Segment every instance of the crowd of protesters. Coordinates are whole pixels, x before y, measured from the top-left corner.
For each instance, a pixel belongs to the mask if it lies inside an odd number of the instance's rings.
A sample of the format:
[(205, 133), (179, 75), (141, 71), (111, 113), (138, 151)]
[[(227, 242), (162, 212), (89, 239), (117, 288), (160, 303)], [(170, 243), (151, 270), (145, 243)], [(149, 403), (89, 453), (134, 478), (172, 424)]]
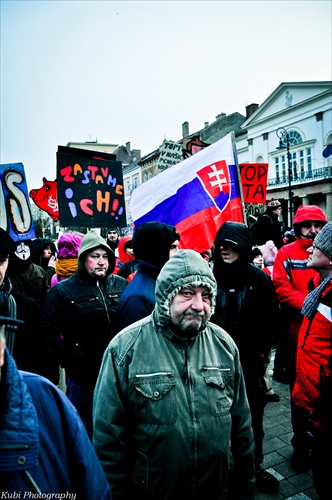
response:
[[(219, 228), (212, 246), (200, 254), (190, 249), (180, 250), (181, 236), (173, 226), (153, 221), (139, 225), (131, 236), (121, 236), (119, 228), (108, 228), (103, 239), (94, 229), (86, 233), (66, 232), (55, 241), (44, 238), (16, 242), (0, 227), (0, 329), (4, 329), (1, 339), (0, 419), (1, 425), (0, 481), (8, 493), (20, 490), (42, 493), (79, 493), (77, 498), (150, 499), (201, 498), (205, 491), (214, 491), (212, 498), (253, 499), (255, 490), (272, 493), (279, 490), (279, 480), (261, 467), (264, 454), (264, 407), (281, 399), (273, 390), (268, 367), (275, 348), (274, 378), (289, 384), (293, 433), (292, 465), (296, 471), (305, 471), (312, 465), (314, 484), (320, 499), (328, 498), (332, 437), (332, 344), (331, 321), (332, 295), (332, 227), (321, 208), (315, 205), (299, 206), (295, 213), (293, 227), (283, 235), (280, 221), (281, 203), (272, 199), (262, 215), (248, 224), (227, 221)], [(19, 428), (20, 412), (33, 420), (36, 431), (24, 426)], [(59, 457), (53, 462), (47, 457), (52, 446)], [(21, 447), (32, 447), (31, 453), (18, 453)], [(14, 423), (8, 427), (8, 415), (14, 415)], [(52, 471), (46, 480), (45, 471), (47, 467)], [(91, 496), (92, 486), (100, 493)]]

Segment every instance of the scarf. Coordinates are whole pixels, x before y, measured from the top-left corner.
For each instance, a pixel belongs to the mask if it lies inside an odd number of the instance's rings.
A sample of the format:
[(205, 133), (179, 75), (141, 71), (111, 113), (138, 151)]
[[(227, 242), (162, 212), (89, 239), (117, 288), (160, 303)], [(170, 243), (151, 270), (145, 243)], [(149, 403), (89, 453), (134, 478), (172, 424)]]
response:
[(66, 278), (70, 276), (75, 273), (78, 269), (78, 259), (76, 258), (66, 258), (64, 259), (59, 259), (56, 261), (55, 270), (56, 274)]
[(328, 276), (323, 281), (315, 290), (308, 294), (304, 301), (304, 303), (302, 309), (302, 315), (307, 317), (310, 320), (316, 310), (319, 303), (320, 298), (326, 286), (332, 278), (332, 273)]

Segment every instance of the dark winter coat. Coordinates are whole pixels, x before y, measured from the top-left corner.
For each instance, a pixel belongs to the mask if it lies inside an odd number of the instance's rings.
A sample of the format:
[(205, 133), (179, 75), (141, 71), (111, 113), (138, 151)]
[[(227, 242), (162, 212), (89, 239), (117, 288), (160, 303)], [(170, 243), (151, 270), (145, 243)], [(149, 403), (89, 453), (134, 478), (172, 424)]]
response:
[(12, 296), (16, 305), (16, 317), (25, 323), (16, 328), (11, 335), (13, 335), (13, 349), (11, 352), (18, 367), (21, 370), (32, 372), (41, 375), (50, 379), (53, 383), (57, 384), (59, 376), (59, 366), (49, 348), (42, 326), (42, 312), (40, 307), (34, 299), (21, 294), (12, 293), (12, 287), (9, 279), (6, 275), (0, 290), (6, 297)]
[(1, 369), (0, 399), (0, 483), (2, 492), (10, 493), (21, 492), (22, 494), (30, 492), (34, 495), (69, 493), (76, 494), (76, 500), (111, 500), (111, 495), (105, 475), (95, 454), (88, 436), (76, 410), (63, 393), (46, 379), (31, 373), (18, 371), (14, 361), (6, 349), (5, 354), (5, 364)]
[[(252, 394), (255, 399), (260, 399), (264, 404), (265, 398), (265, 386), (262, 380), (265, 370), (263, 359), (277, 343), (281, 331), (280, 312), (276, 294), (270, 277), (256, 266), (248, 262), (251, 249), (251, 242), (248, 229), (244, 224), (225, 222), (218, 231), (215, 242), (215, 262), (213, 271), (218, 285), (217, 301), (215, 313), (211, 320), (226, 330), (236, 343), (239, 349), (246, 382), (247, 389), (250, 400)], [(242, 258), (231, 264), (223, 262), (220, 255), (220, 247), (223, 241), (235, 242), (235, 246)]]
[[(68, 376), (78, 383), (91, 383), (93, 386), (97, 378), (104, 350), (117, 331), (117, 306), (123, 291), (128, 284), (125, 279), (112, 274), (115, 263), (114, 253), (96, 233), (90, 233), (84, 237), (80, 247), (78, 271), (65, 280), (52, 287), (46, 298), (43, 310), (43, 323), (45, 334), (62, 367), (64, 367)], [(84, 262), (87, 253), (97, 247), (103, 247), (109, 254), (109, 267), (108, 274), (105, 278), (98, 280), (92, 277), (85, 271)]]
[(13, 292), (26, 295), (31, 298), (37, 301), (37, 302), (41, 307), (45, 299), (46, 295), (50, 288), (48, 283), (48, 279), (44, 269), (40, 266), (34, 263), (29, 259), (24, 261), (14, 256), (9, 259), (9, 263), (7, 273), (8, 277), (9, 277), (13, 287)]
[(257, 220), (251, 227), (253, 242), (254, 245), (264, 245), (267, 241), (272, 240), (278, 249), (282, 247), (284, 243), (282, 235), (281, 226), (279, 219), (277, 215), (273, 213), (271, 209), (267, 209)]

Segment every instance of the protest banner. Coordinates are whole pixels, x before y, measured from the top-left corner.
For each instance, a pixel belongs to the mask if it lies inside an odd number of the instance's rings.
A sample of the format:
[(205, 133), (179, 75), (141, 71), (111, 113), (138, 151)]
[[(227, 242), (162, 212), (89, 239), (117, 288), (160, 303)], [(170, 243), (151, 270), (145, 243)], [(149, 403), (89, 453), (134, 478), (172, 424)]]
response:
[(57, 159), (57, 181), (59, 212), (61, 226), (69, 226), (93, 228), (112, 227), (126, 227), (126, 216), (123, 183), (122, 164), (115, 160), (115, 155), (94, 151), (68, 147), (58, 146)]
[(253, 164), (239, 164), (240, 169), (241, 181), (243, 193), (243, 201), (246, 203), (252, 203), (257, 204), (261, 203), (266, 204), (266, 193), (268, 173), (268, 164), (264, 163), (255, 163)]
[(217, 231), (223, 222), (229, 220), (243, 222), (244, 220), (238, 169), (235, 152), (234, 134), (232, 133), (147, 181), (133, 191), (129, 207), (136, 226), (145, 221), (159, 221), (175, 226), (181, 236), (179, 248), (190, 248), (200, 252), (212, 247)]
[(0, 164), (0, 227), (7, 231), (14, 241), (22, 241), (34, 238), (36, 237), (34, 225), (29, 201), (29, 197), (24, 168), (23, 163), (15, 163), (11, 164)]

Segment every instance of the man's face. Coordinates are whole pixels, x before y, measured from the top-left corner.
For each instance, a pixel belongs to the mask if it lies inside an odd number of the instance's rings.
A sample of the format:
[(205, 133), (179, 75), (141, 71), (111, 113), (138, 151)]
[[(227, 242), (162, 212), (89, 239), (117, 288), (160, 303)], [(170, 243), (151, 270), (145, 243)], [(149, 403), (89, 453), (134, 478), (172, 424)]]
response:
[(118, 238), (118, 233), (115, 231), (111, 230), (108, 234), (108, 239), (111, 241), (116, 241)]
[(222, 260), (226, 263), (231, 264), (235, 262), (240, 259), (240, 254), (237, 249), (235, 245), (230, 244), (227, 242), (223, 242), (220, 248), (220, 252)]
[(280, 216), (282, 211), (281, 208), (282, 207), (279, 207), (272, 211), (272, 213), (278, 216), (278, 217)]
[(5, 277), (8, 266), (8, 262), (9, 258), (8, 256), (0, 256), (0, 286), (2, 285)]
[(257, 255), (253, 260), (253, 264), (260, 268), (262, 268), (264, 264), (264, 259), (262, 255)]
[(319, 272), (319, 271), (331, 269), (331, 264), (330, 266), (331, 259), (327, 256), (314, 244), (306, 250), (310, 253), (307, 264), (307, 268), (311, 268), (314, 269)]
[(210, 314), (211, 302), (209, 289), (203, 286), (199, 287), (193, 287), (189, 286), (180, 290), (175, 296), (171, 305), (170, 311), (172, 324), (183, 333), (202, 330), (206, 325)]
[(29, 259), (30, 255), (30, 247), (23, 242), (22, 242), (18, 244), (16, 248), (15, 255), (22, 260), (26, 260)]
[(324, 222), (320, 221), (304, 221), (300, 226), (301, 235), (304, 237), (309, 238), (313, 240), (322, 228), (324, 226)]
[(101, 247), (99, 247), (88, 253), (84, 263), (85, 268), (88, 273), (91, 277), (99, 278), (103, 278), (107, 273), (109, 266), (109, 261), (107, 252)]
[(169, 254), (169, 258), (170, 258), (179, 250), (178, 246), (179, 248), (179, 240), (175, 240), (172, 244), (170, 248)]

